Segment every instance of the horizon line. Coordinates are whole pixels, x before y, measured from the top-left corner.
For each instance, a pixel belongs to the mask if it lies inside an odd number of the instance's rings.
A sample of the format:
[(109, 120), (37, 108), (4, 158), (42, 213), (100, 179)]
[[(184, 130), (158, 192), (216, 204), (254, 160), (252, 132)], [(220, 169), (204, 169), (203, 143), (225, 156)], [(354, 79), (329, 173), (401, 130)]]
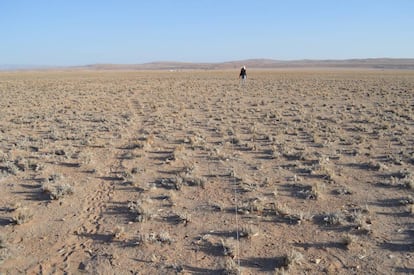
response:
[(359, 58), (310, 58), (288, 59), (261, 58), (253, 58), (241, 59), (218, 61), (191, 61), (169, 60), (158, 60), (142, 62), (125, 63), (121, 62), (120, 63), (114, 62), (105, 62), (87, 63), (71, 65), (60, 65), (56, 64), (52, 65), (40, 64), (28, 64), (16, 63), (0, 64), (0, 67), (40, 67), (78, 67), (98, 65), (141, 65), (163, 63), (171, 63), (194, 64), (220, 64), (227, 63), (259, 61), (289, 62), (308, 61), (346, 61), (379, 60), (414, 60), (414, 57), (373, 57)]

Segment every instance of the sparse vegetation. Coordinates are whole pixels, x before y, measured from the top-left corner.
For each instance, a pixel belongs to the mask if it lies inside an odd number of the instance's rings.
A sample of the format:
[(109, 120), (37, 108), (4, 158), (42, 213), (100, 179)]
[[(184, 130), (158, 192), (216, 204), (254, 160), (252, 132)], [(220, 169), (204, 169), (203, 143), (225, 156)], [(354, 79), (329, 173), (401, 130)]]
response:
[(356, 241), (356, 237), (352, 235), (348, 234), (347, 234), (343, 236), (342, 237), (340, 242), (348, 249), (350, 249), (350, 248)]
[(242, 274), (240, 266), (238, 265), (234, 259), (227, 257), (224, 259), (223, 260), (223, 269), (221, 273), (223, 275), (237, 275)]
[(9, 258), (10, 254), (9, 247), (8, 249), (8, 244), (5, 239), (4, 236), (0, 235), (0, 267), (5, 260)]
[(121, 239), (125, 234), (125, 228), (122, 226), (117, 226), (114, 230), (112, 234), (113, 234), (113, 238), (116, 239)]
[(74, 190), (72, 186), (67, 183), (63, 183), (45, 182), (47, 183), (43, 183), (41, 188), (42, 192), (49, 195), (50, 199), (54, 200), (58, 200), (68, 195), (72, 195), (74, 194)]
[(227, 256), (231, 258), (234, 258), (236, 255), (236, 245), (234, 240), (226, 239), (224, 240), (222, 239), (220, 240), (222, 249), (223, 256)]
[(138, 244), (152, 244), (156, 243), (161, 244), (170, 244), (174, 241), (170, 236), (168, 232), (164, 231), (163, 232), (157, 233), (153, 233), (140, 234), (138, 237), (137, 245)]
[(233, 71), (150, 72), (138, 71), (74, 71), (0, 72), (0, 205), (0, 273), (114, 273), (120, 274), (138, 271), (146, 274), (187, 272), (192, 273), (256, 274), (261, 273), (289, 274), (304, 273), (408, 273), (414, 268), (406, 255), (411, 249), (411, 221), (414, 212), (413, 193), (413, 103), (414, 75), (409, 71), (297, 70), (251, 71), (251, 79), (242, 88), (235, 84)]
[(152, 201), (148, 198), (143, 198), (145, 199), (140, 199), (136, 201), (130, 202), (128, 204), (128, 208), (131, 213), (135, 215), (135, 216), (134, 220), (138, 222), (145, 222), (151, 220), (155, 215), (151, 207)]
[(304, 261), (304, 257), (303, 254), (295, 250), (293, 250), (283, 256), (282, 266), (281, 269), (288, 270), (289, 270), (296, 266), (300, 266), (303, 262)]
[(241, 227), (239, 234), (239, 237), (243, 238), (247, 238), (250, 239), (254, 237), (259, 235), (259, 229), (257, 226), (253, 225), (249, 224), (251, 225), (248, 225)]
[(345, 216), (340, 212), (332, 212), (334, 213), (329, 213), (323, 216), (323, 221), (324, 221), (326, 225), (334, 226), (343, 225), (345, 224)]
[(12, 220), (15, 224), (20, 225), (28, 222), (33, 219), (33, 214), (31, 210), (27, 207), (26, 206), (23, 206), (16, 208), (13, 212)]

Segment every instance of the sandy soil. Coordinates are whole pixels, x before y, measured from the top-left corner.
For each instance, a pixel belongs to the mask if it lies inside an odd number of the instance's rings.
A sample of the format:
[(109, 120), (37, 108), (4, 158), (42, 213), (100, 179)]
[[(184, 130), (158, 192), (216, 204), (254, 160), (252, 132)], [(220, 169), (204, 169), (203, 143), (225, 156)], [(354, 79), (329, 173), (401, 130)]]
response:
[(0, 274), (17, 274), (247, 274), (414, 274), (414, 71), (409, 71), (273, 70), (275, 71), (248, 71), (249, 78), (244, 87), (239, 84), (236, 71), (176, 72), (115, 72), (85, 71), (0, 73)]

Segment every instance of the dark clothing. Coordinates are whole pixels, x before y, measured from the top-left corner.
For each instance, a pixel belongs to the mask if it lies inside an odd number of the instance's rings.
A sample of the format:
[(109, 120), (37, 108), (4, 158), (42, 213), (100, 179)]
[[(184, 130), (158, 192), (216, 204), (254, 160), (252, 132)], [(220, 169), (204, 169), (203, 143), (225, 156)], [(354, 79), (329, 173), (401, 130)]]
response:
[(239, 78), (240, 77), (244, 79), (248, 76), (247, 75), (246, 69), (242, 68), (240, 72)]

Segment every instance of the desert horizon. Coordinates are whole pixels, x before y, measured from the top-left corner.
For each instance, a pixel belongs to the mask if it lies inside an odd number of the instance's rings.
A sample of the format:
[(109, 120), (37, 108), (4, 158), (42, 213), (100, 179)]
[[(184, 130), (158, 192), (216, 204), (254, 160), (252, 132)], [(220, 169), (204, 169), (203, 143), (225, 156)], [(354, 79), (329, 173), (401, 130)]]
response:
[(0, 64), (0, 71), (27, 70), (52, 70), (56, 69), (65, 70), (78, 69), (107, 70), (216, 70), (237, 69), (242, 66), (246, 66), (250, 69), (287, 69), (292, 68), (305, 69), (309, 68), (332, 69), (336, 68), (341, 69), (389, 69), (414, 70), (414, 58), (360, 58), (338, 59), (308, 59), (286, 60), (281, 60), (265, 58), (258, 58), (218, 62), (191, 62), (169, 61), (158, 61), (130, 64), (100, 63), (81, 65), (60, 66), (56, 65), (12, 65)]

